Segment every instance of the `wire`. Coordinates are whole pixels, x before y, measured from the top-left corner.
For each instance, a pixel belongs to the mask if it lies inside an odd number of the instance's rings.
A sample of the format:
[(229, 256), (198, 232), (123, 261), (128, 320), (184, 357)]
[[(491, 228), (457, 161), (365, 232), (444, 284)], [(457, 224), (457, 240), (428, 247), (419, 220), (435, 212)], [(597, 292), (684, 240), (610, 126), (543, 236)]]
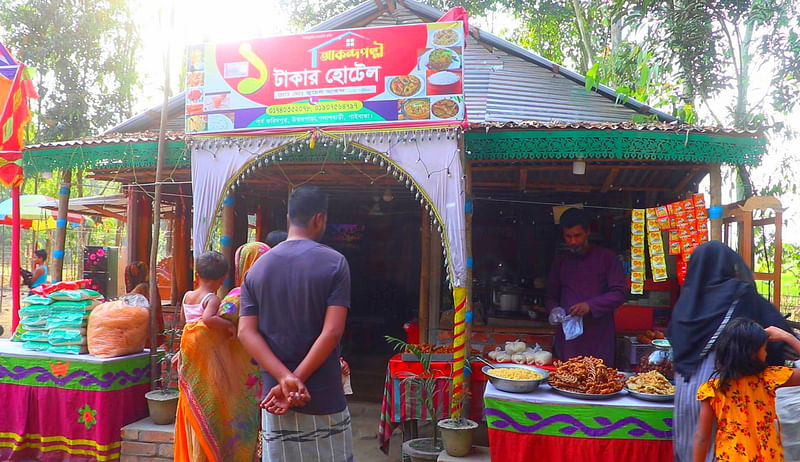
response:
[[(559, 206), (563, 206), (568, 204), (562, 203), (529, 201), (506, 199), (497, 199), (485, 197), (473, 197), (473, 201), (499, 202), (504, 203), (531, 204), (530, 205)], [(605, 206), (583, 205), (584, 208), (620, 211), (629, 212), (633, 210), (629, 208), (611, 207)]]

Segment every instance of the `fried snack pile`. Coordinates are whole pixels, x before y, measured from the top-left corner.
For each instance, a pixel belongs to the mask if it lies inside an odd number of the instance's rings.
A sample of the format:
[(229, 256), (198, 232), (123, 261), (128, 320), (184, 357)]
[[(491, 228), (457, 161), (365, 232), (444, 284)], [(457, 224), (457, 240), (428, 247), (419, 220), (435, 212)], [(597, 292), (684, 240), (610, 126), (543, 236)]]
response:
[(670, 383), (660, 372), (654, 370), (649, 372), (640, 374), (634, 377), (628, 378), (626, 385), (629, 390), (640, 393), (663, 395), (675, 395), (675, 386)]
[(550, 374), (548, 382), (553, 387), (567, 391), (590, 394), (609, 394), (619, 392), (622, 388), (624, 383), (619, 376), (617, 369), (607, 367), (602, 360), (594, 357), (586, 357), (580, 356), (565, 362), (555, 361), (556, 372)]
[(495, 368), (487, 371), (487, 374), (496, 377), (514, 380), (539, 380), (544, 377), (540, 374), (532, 370), (517, 368)]
[(639, 393), (649, 393), (653, 395), (675, 395), (675, 385), (671, 384), (659, 371), (651, 371), (629, 378), (626, 384), (629, 390)]

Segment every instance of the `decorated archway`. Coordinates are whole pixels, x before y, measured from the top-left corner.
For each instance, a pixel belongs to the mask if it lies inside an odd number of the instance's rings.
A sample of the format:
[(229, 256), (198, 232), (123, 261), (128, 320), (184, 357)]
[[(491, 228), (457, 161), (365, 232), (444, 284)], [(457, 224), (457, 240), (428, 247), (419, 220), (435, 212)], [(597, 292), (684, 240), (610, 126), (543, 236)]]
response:
[[(346, 161), (369, 163), (383, 168), (410, 191), (428, 213), (432, 223), (441, 234), (447, 279), (453, 292), (455, 308), (454, 337), (454, 392), (461, 393), (463, 384), (463, 361), (465, 353), (465, 326), (467, 263), (465, 221), (465, 173), (459, 140), (463, 133), (459, 127), (376, 131), (333, 131), (315, 130), (288, 134), (232, 138), (196, 138), (191, 140), (194, 217), (194, 251), (196, 255), (210, 248), (212, 228), (228, 197), (249, 176), (258, 170), (283, 161), (296, 161), (316, 149), (332, 146), (341, 151)], [(220, 242), (230, 241), (233, 237), (223, 235)]]

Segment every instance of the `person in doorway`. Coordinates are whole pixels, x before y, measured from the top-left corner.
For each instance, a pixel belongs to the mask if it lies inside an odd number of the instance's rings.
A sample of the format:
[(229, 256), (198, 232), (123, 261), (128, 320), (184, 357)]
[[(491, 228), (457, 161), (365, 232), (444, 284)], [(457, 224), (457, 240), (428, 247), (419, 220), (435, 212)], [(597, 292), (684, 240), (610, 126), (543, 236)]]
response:
[(276, 230), (272, 230), (274, 231), (269, 232), (266, 238), (266, 242), (269, 247), (272, 248), (276, 246), (287, 239), (288, 235), (287, 231)]
[(248, 273), (242, 286), (239, 337), (246, 350), (254, 357), (262, 368), (266, 395), (262, 402), (263, 461), (311, 460), (328, 462), (353, 461), (353, 449), (351, 424), (341, 380), (340, 344), (350, 303), (350, 275), (348, 263), (343, 255), (317, 242), (324, 235), (327, 221), (328, 197), (317, 187), (303, 187), (294, 191), (290, 197), (288, 210), (289, 228), (288, 239), (259, 259)]
[[(778, 310), (757, 292), (752, 274), (743, 259), (725, 244), (716, 240), (701, 244), (692, 254), (685, 282), (678, 300), (672, 311), (672, 317), (666, 335), (673, 347), (676, 392), (675, 396), (673, 448), (675, 462), (687, 462), (693, 460), (693, 439), (696, 432), (701, 406), (696, 397), (699, 387), (710, 379), (715, 369), (715, 347), (722, 332), (731, 319), (741, 317), (755, 321), (763, 327), (774, 326), (791, 333), (791, 327)], [(766, 365), (784, 365), (784, 342), (770, 342), (767, 346)], [(706, 462), (714, 460), (713, 451), (707, 451)]]
[[(353, 394), (350, 384), (349, 375), (350, 377), (350, 368), (348, 362), (341, 356), (340, 361), (341, 367), (342, 381), (346, 396)], [(269, 247), (272, 248), (283, 242), (287, 239), (288, 235), (287, 231), (278, 230), (274, 230), (267, 234), (266, 240)]]
[(47, 281), (49, 270), (46, 262), (48, 255), (46, 251), (42, 249), (37, 249), (34, 253), (33, 263), (32, 268), (31, 283), (29, 287), (33, 289), (47, 283)]
[(614, 311), (626, 301), (626, 280), (620, 261), (611, 250), (594, 245), (589, 242), (589, 217), (582, 209), (570, 208), (562, 214), (560, 220), (563, 236), (568, 248), (568, 253), (557, 257), (551, 268), (547, 285), (546, 306), (549, 312), (560, 306), (570, 315), (582, 318), (583, 334), (567, 341), (562, 329), (556, 329), (554, 349), (556, 357), (564, 361), (579, 356), (593, 356), (601, 359), (608, 365), (613, 367), (615, 360), (615, 336)]

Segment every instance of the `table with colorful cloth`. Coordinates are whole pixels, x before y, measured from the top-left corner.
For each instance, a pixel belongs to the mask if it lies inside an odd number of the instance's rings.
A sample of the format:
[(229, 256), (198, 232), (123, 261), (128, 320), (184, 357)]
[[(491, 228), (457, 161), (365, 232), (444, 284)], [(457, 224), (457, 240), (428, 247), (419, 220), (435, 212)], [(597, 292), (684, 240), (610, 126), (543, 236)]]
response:
[(488, 383), (484, 395), (485, 414), (488, 426), (492, 461), (517, 462), (540, 460), (551, 462), (572, 462), (586, 460), (616, 462), (671, 462), (673, 458), (672, 444), (673, 426), (673, 403), (641, 401), (626, 394), (600, 401), (589, 401), (571, 398), (556, 393), (545, 384), (532, 393), (518, 394), (503, 392)]
[[(404, 380), (413, 374), (422, 374), (423, 368), (420, 362), (402, 361), (402, 355), (398, 353), (389, 360), (386, 377), (381, 409), (381, 418), (379, 428), (379, 441), (381, 450), (388, 454), (390, 436), (398, 425), (417, 420), (429, 420), (428, 412), (421, 400), (422, 386), (414, 381)], [(452, 395), (452, 361), (431, 361), (431, 371), (437, 379), (434, 403), (440, 419), (449, 417)], [(470, 393), (471, 397), (469, 413), (472, 420), (479, 421), (483, 420), (483, 402), (481, 398), (488, 379), (481, 371), (482, 363), (473, 361), (470, 365)]]
[(0, 460), (79, 461), (103, 461), (120, 459), (121, 427), (148, 416), (145, 394), (149, 389), (149, 357), (147, 352), (110, 359), (103, 359), (88, 355), (71, 355), (23, 350), (20, 343), (0, 339), (0, 402), (4, 408), (0, 422)]

